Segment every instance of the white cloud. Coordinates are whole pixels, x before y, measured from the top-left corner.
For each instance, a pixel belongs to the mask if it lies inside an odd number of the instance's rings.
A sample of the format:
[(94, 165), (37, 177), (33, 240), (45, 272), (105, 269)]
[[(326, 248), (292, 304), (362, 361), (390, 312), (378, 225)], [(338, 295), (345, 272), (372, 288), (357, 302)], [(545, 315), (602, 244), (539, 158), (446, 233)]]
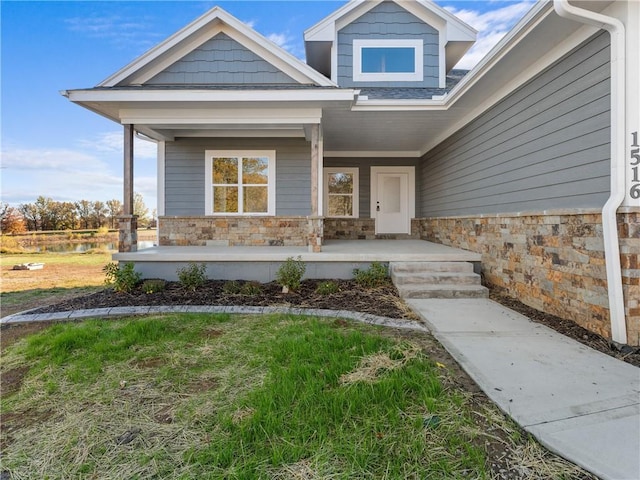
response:
[(453, 7), (443, 7), (447, 10), (477, 30), (478, 32), (477, 40), (475, 44), (456, 66), (456, 68), (467, 69), (473, 68), (533, 6), (534, 2), (528, 0), (515, 3), (510, 3), (506, 6), (485, 12), (481, 12), (471, 9), (457, 9)]
[(133, 44), (139, 48), (148, 48), (157, 43), (161, 35), (150, 30), (151, 22), (149, 18), (141, 18), (140, 21), (131, 21), (131, 18), (115, 15), (97, 15), (89, 17), (75, 17), (64, 20), (70, 31), (86, 36), (93, 39), (103, 39), (116, 46), (130, 48)]
[[(124, 146), (124, 135), (122, 131), (115, 131), (111, 132), (105, 132), (98, 135), (97, 138), (89, 140), (80, 140), (79, 145), (86, 149), (92, 149), (97, 152), (112, 154), (118, 154), (121, 158)], [(134, 137), (134, 158), (155, 159), (157, 155), (157, 145), (153, 142)]]
[[(121, 199), (123, 195), (122, 160), (122, 133), (107, 132), (97, 136), (94, 141), (84, 140), (77, 143), (78, 148), (26, 148), (6, 143), (0, 155), (2, 167), (2, 201), (12, 204), (31, 203), (40, 195), (59, 201), (98, 200), (103, 201), (114, 198)], [(156, 188), (155, 161), (135, 162), (134, 189), (144, 195), (146, 205), (151, 209), (156, 207)], [(135, 158), (147, 160), (156, 159), (156, 144), (136, 139), (134, 150)]]
[(267, 39), (284, 49), (288, 50), (293, 39), (288, 33), (272, 33), (267, 35)]

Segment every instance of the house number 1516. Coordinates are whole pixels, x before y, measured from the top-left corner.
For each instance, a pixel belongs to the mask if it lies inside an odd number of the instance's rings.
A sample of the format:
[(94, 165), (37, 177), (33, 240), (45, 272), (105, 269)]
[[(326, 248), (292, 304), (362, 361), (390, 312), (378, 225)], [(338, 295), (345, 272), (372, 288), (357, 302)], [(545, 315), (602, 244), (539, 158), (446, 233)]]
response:
[(631, 187), (629, 192), (631, 199), (636, 199), (640, 198), (640, 177), (639, 173), (640, 165), (640, 146), (638, 143), (638, 131), (631, 133), (632, 138), (632, 142), (630, 152), (631, 163), (632, 177)]

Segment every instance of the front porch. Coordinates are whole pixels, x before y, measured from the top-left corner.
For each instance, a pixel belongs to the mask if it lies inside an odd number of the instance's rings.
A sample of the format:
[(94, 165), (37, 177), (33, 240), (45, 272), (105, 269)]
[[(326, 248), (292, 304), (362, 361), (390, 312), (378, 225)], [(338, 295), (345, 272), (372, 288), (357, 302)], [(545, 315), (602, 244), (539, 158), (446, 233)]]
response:
[(163, 278), (169, 280), (177, 280), (177, 270), (191, 263), (203, 263), (207, 265), (207, 274), (210, 279), (272, 281), (280, 265), (288, 258), (299, 258), (307, 264), (305, 278), (327, 279), (332, 278), (347, 279), (353, 277), (353, 268), (366, 268), (373, 262), (470, 262), (478, 264), (481, 260), (480, 254), (422, 240), (325, 240), (322, 252), (309, 252), (308, 246), (160, 246), (138, 251), (114, 254), (114, 260), (121, 262), (133, 262), (144, 278)]

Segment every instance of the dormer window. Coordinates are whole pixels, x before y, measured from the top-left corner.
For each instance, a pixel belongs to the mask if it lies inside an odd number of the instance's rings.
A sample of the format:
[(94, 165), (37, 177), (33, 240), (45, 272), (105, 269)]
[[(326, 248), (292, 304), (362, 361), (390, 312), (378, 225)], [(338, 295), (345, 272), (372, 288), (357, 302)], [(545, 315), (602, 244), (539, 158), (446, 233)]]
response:
[(423, 40), (377, 39), (353, 40), (353, 81), (423, 81)]

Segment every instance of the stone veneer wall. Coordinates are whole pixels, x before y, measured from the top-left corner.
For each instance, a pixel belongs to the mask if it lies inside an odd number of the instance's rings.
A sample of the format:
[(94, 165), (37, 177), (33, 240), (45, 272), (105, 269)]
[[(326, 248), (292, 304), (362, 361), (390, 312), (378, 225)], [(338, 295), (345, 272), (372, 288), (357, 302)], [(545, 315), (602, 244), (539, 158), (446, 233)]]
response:
[[(607, 338), (611, 338), (608, 297), (602, 231), (601, 214), (598, 210), (566, 211), (430, 218), (420, 219), (420, 235), (422, 239), (482, 253), (482, 269), (486, 283), (502, 289), (531, 307), (572, 321)], [(622, 273), (628, 340), (629, 345), (640, 345), (640, 209), (624, 209), (618, 216)]]
[(159, 245), (164, 246), (204, 246), (208, 244), (239, 246), (306, 246), (308, 241), (309, 229), (307, 217), (210, 217), (191, 216), (187, 217), (159, 217)]
[(371, 218), (324, 218), (324, 240), (363, 240), (420, 238), (420, 228), (421, 222), (417, 219), (412, 219), (411, 227), (412, 235), (397, 234), (387, 234), (375, 235), (375, 219)]

